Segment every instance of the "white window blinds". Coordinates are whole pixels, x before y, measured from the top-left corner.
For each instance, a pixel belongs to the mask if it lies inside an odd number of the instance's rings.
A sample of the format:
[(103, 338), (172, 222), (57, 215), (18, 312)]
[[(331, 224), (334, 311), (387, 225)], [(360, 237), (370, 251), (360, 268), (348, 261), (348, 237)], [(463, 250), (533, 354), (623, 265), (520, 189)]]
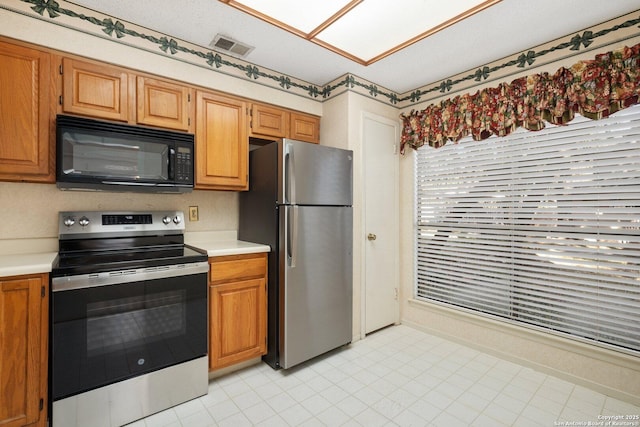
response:
[(519, 131), (507, 137), (478, 142), (467, 140), (437, 149), (423, 147), (418, 150), (416, 167), (417, 249), (417, 271), (416, 298), (450, 304), (632, 353), (640, 352), (640, 106), (634, 106), (603, 120), (593, 121), (578, 117), (567, 126), (547, 128), (539, 132)]

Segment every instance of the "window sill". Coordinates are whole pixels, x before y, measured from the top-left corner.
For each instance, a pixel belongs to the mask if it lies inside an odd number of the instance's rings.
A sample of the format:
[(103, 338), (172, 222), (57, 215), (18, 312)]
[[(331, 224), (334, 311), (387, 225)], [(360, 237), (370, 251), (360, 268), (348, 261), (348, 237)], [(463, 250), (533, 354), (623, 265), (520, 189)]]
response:
[[(454, 309), (441, 304), (431, 303), (414, 299), (408, 299), (409, 305), (423, 310), (427, 310), (463, 322), (467, 322), (485, 329), (491, 329), (497, 332), (528, 340), (537, 344), (548, 346), (639, 372), (640, 374), (640, 355), (633, 355), (570, 339), (539, 330), (518, 325), (505, 321), (497, 320), (460, 309)], [(416, 325), (410, 323), (416, 327), (440, 335), (444, 335), (459, 342), (493, 353), (499, 352), (501, 356), (505, 354), (502, 349), (491, 348), (478, 342), (471, 342), (430, 328), (426, 325)]]

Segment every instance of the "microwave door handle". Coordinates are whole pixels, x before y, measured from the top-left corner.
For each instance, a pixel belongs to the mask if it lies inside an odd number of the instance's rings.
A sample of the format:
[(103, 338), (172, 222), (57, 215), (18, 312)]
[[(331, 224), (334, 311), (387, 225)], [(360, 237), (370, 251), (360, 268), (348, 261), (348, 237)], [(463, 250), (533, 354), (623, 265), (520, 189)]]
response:
[(176, 156), (176, 152), (174, 148), (170, 148), (169, 151), (169, 155), (167, 160), (168, 164), (168, 177), (170, 181), (174, 181), (175, 179), (175, 170)]
[(135, 186), (154, 187), (159, 185), (155, 183), (130, 182), (110, 181), (102, 181), (102, 184), (116, 185), (127, 186)]

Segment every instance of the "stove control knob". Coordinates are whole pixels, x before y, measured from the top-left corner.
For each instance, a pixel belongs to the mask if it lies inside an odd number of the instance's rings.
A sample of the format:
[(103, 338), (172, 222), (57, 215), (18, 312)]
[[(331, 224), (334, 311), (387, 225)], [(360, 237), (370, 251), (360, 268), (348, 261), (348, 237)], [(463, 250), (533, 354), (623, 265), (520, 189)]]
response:
[(162, 219), (162, 222), (166, 225), (170, 224), (171, 220), (172, 219), (168, 216), (164, 216)]
[(89, 225), (90, 221), (85, 215), (78, 220), (79, 226), (80, 224), (83, 228), (84, 227), (88, 225)]
[(70, 227), (74, 225), (75, 223), (75, 218), (70, 216), (65, 218), (63, 222), (66, 227)]
[(181, 217), (176, 215), (173, 219), (173, 221), (175, 224), (179, 224), (181, 221)]

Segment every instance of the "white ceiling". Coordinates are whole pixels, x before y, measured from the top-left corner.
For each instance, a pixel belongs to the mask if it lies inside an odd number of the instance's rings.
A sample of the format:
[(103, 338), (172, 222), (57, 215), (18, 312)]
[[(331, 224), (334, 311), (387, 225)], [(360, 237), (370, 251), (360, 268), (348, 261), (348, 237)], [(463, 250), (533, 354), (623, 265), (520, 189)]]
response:
[[(502, 58), (516, 54), (552, 40), (579, 32), (589, 27), (640, 9), (640, 0), (504, 0), (405, 48), (369, 65), (362, 65), (319, 45), (216, 0), (74, 0), (73, 3), (207, 48), (217, 34), (222, 34), (238, 41), (255, 47), (244, 60), (305, 81), (320, 87), (349, 72), (399, 94), (404, 93)], [(392, 11), (409, 3), (386, 0), (390, 13), (378, 17), (380, 23), (373, 28), (365, 22), (354, 22), (348, 32), (343, 34), (359, 42), (373, 40), (386, 32), (395, 33)], [(377, 35), (366, 34), (372, 29)], [(427, 23), (424, 31), (431, 29)]]

